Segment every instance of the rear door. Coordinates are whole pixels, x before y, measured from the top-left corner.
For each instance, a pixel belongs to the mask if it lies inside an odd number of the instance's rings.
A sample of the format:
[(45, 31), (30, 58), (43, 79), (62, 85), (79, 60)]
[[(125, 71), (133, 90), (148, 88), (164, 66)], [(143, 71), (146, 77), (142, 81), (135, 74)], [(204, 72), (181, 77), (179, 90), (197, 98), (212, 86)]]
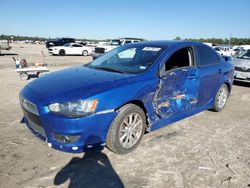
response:
[(165, 118), (176, 115), (179, 115), (195, 108), (197, 104), (198, 99), (199, 85), (199, 73), (198, 69), (194, 65), (194, 52), (193, 47), (189, 46), (188, 47), (184, 47), (177, 50), (168, 58), (161, 70), (161, 80), (159, 85), (159, 89), (156, 95), (156, 106), (157, 112), (161, 117)]
[(199, 105), (206, 105), (214, 98), (221, 83), (220, 82), (222, 74), (222, 70), (219, 56), (218, 55), (214, 50), (207, 46), (203, 45), (197, 45), (195, 48), (196, 63), (199, 70), (200, 80)]
[(70, 49), (70, 53), (73, 55), (81, 55), (83, 51), (83, 46), (79, 44), (72, 44)]

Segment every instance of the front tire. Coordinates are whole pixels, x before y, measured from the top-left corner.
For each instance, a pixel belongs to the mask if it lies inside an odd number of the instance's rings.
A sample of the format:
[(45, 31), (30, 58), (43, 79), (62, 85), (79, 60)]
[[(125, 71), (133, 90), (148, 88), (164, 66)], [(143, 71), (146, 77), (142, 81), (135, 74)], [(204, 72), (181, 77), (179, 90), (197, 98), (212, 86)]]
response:
[(60, 56), (65, 56), (66, 55), (65, 50), (60, 50), (59, 53)]
[(229, 91), (227, 86), (226, 84), (222, 84), (217, 93), (215, 97), (214, 108), (212, 110), (216, 112), (220, 112), (225, 106), (229, 95)]
[(120, 109), (118, 114), (117, 116), (113, 121), (109, 129), (107, 137), (106, 144), (107, 148), (114, 152), (118, 154), (125, 154), (130, 152), (134, 150), (139, 144), (140, 143), (145, 131), (146, 121), (145, 113), (144, 112), (141, 108), (136, 105), (132, 104), (127, 104)]

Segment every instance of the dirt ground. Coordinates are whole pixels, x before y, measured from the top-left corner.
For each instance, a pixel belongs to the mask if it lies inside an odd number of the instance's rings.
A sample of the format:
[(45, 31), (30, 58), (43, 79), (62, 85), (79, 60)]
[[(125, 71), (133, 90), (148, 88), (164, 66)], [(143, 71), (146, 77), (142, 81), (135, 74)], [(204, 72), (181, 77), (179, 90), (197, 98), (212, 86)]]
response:
[(21, 88), (31, 81), (20, 81), (18, 75), (13, 71), (14, 63), (11, 56), (24, 58), (30, 63), (42, 62), (41, 50), (46, 54), (45, 60), (53, 71), (68, 66), (79, 65), (91, 61), (91, 57), (73, 56), (68, 57), (48, 56), (45, 46), (24, 44), (22, 45), (14, 45), (11, 51), (3, 51), (0, 57), (0, 130), (0, 188), (31, 187), (135, 187), (149, 188), (154, 187), (160, 188), (173, 187), (181, 188), (186, 187), (199, 188), (214, 187), (233, 188), (237, 187), (242, 188), (250, 187), (250, 89), (249, 84), (240, 84), (234, 85), (230, 98), (225, 109), (219, 113), (206, 111), (156, 131), (145, 135), (139, 147), (132, 153), (125, 155), (117, 155), (106, 149), (101, 152), (88, 152), (84, 154), (73, 154), (60, 152), (50, 148), (31, 133), (24, 124), (19, 123), (22, 117), (22, 113), (19, 106), (18, 95)]

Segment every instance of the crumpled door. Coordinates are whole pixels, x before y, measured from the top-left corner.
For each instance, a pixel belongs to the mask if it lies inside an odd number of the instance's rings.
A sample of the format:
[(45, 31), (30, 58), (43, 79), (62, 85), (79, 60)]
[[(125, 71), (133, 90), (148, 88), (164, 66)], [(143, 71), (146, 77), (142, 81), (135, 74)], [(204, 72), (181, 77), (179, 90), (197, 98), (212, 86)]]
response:
[(199, 94), (199, 73), (197, 68), (193, 67), (186, 68), (182, 68), (167, 72), (163, 75), (159, 84), (157, 95), (155, 101), (155, 106), (157, 114), (161, 117), (164, 118), (168, 117), (194, 109), (197, 106)]

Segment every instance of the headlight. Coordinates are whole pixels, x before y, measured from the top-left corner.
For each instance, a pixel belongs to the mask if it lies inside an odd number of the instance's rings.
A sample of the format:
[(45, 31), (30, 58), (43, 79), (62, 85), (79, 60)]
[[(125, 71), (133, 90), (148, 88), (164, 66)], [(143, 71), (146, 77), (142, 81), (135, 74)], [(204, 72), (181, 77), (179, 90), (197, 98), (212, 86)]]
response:
[(77, 117), (89, 115), (93, 113), (94, 113), (98, 103), (98, 100), (94, 99), (96, 100), (83, 100), (74, 102), (58, 103), (54, 103), (49, 105), (48, 107), (51, 112), (60, 114), (65, 115), (71, 117)]

